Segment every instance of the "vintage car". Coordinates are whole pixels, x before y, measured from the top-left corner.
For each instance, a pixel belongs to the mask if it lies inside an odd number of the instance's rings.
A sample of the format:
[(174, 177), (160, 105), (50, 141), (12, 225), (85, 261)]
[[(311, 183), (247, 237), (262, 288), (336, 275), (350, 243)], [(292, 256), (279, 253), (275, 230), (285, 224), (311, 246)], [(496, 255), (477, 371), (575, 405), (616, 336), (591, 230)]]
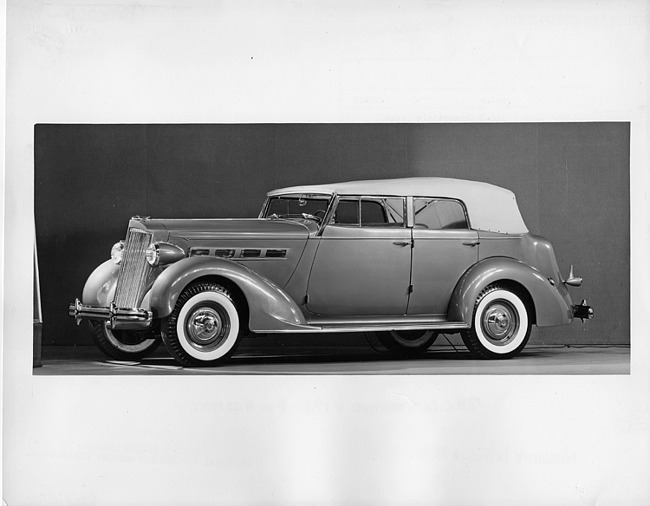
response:
[(528, 341), (532, 325), (550, 326), (570, 323), (573, 318), (589, 319), (594, 311), (584, 302), (574, 306), (566, 287), (581, 285), (581, 278), (561, 275), (550, 242), (528, 232), (511, 191), (485, 183), (434, 177), (363, 181), (287, 188), (269, 192), (258, 219), (169, 219), (131, 218), (125, 239), (113, 245), (110, 259), (98, 266), (85, 283), (82, 298), (69, 306), (69, 314), (78, 321), (89, 320), (95, 342), (107, 356), (134, 361), (151, 353), (162, 341), (171, 355), (182, 365), (214, 365), (230, 357), (242, 336), (260, 333), (297, 333), (368, 332), (389, 351), (406, 354), (426, 351), (440, 333), (460, 333), (467, 348), (479, 358), (509, 358), (519, 353)]

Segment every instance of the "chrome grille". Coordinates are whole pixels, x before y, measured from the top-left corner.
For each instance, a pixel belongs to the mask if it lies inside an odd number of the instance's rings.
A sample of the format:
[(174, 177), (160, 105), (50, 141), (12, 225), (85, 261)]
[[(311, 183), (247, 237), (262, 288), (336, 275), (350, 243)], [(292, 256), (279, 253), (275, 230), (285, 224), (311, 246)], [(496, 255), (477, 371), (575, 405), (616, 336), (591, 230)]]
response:
[(118, 278), (114, 303), (119, 308), (137, 308), (143, 297), (147, 279), (152, 269), (149, 263), (146, 261), (145, 252), (151, 241), (152, 234), (139, 228), (130, 228), (127, 235), (120, 272)]

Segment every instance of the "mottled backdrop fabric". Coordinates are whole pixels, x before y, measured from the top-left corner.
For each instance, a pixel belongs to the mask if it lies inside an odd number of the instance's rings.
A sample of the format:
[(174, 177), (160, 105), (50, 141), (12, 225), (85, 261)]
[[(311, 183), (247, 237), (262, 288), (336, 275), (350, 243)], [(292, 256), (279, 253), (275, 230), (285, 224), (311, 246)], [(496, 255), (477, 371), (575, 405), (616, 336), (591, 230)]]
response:
[(111, 246), (125, 236), (129, 218), (136, 215), (168, 218), (257, 217), (267, 191), (284, 186), (355, 180), (417, 176), (440, 176), (482, 181), (512, 189), (530, 232), (550, 239), (565, 278), (572, 263), (584, 286), (570, 289), (575, 304), (584, 298), (595, 308), (596, 317), (583, 325), (575, 321), (571, 326), (534, 329), (530, 344), (630, 344), (630, 264), (630, 124), (626, 122), (526, 123), (230, 124), (116, 124), (94, 125), (39, 124), (35, 126), (35, 214), (43, 308), (43, 345), (91, 344), (90, 334), (67, 316), (67, 304), (80, 296), (87, 275), (109, 256)]

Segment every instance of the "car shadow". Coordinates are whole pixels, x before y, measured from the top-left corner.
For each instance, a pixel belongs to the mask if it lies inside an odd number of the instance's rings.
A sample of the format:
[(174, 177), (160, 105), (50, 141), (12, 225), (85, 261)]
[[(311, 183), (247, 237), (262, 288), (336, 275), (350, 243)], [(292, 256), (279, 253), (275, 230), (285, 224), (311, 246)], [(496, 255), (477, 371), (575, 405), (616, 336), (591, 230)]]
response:
[[(228, 367), (283, 364), (282, 365), (298, 364), (359, 363), (378, 363), (387, 362), (411, 364), (418, 362), (437, 361), (443, 362), (456, 361), (485, 363), (494, 362), (506, 362), (513, 359), (502, 361), (490, 361), (474, 357), (469, 351), (462, 349), (429, 350), (420, 354), (404, 356), (386, 352), (382, 353), (370, 349), (352, 351), (344, 349), (322, 351), (290, 349), (277, 349), (277, 353), (243, 352), (233, 355), (230, 360), (218, 366), (204, 366), (182, 367), (171, 357), (156, 356), (143, 359), (138, 363), (143, 366), (184, 368), (189, 369), (204, 369), (212, 367), (224, 368)], [(513, 360), (522, 361), (553, 356), (553, 352), (533, 349), (524, 351)]]

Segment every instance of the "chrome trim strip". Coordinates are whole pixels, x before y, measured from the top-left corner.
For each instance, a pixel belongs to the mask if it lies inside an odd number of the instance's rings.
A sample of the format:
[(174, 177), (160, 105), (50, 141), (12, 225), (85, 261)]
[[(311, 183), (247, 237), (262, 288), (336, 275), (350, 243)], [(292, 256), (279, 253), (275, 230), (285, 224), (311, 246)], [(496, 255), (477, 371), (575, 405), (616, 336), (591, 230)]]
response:
[(308, 319), (308, 324), (321, 326), (328, 325), (399, 325), (412, 324), (410, 325), (423, 324), (454, 323), (463, 323), (458, 321), (450, 322), (446, 319), (446, 315), (425, 314), (427, 315), (386, 315), (333, 317), (329, 318), (325, 317), (313, 317)]
[(406, 199), (406, 207), (407, 205), (406, 214), (406, 224), (407, 228), (413, 228), (415, 223), (414, 212), (414, 200), (412, 196), (408, 196)]
[(399, 330), (438, 330), (442, 331), (446, 330), (455, 332), (469, 328), (469, 325), (463, 322), (434, 322), (430, 323), (391, 323), (374, 324), (346, 325), (319, 325), (297, 326), (295, 328), (278, 330), (257, 330), (254, 332), (271, 334), (274, 333), (324, 333), (369, 332)]
[(337, 194), (333, 193), (329, 201), (328, 207), (324, 216), (321, 222), (317, 231), (316, 236), (321, 237), (326, 227), (331, 221), (333, 218), (335, 210), (338, 205), (339, 198)]
[[(205, 256), (235, 261), (258, 260), (288, 260), (293, 248), (280, 248), (276, 247), (266, 248), (234, 247), (193, 247), (189, 249), (188, 257)], [(230, 256), (215, 255), (217, 251), (230, 251), (231, 249), (234, 253)], [(254, 251), (259, 251), (259, 254), (254, 256), (244, 256), (244, 252)], [(282, 256), (267, 255), (268, 250), (277, 254), (282, 252)], [(198, 255), (197, 251), (202, 251)]]

